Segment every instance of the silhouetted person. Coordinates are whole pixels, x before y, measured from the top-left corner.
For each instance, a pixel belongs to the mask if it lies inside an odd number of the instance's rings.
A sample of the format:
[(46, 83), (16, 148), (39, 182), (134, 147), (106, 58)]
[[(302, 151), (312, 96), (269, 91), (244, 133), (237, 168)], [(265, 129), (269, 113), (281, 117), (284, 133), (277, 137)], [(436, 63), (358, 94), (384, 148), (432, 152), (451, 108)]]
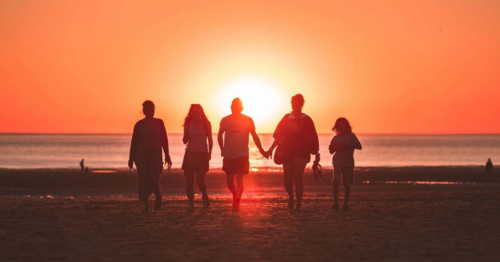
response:
[(143, 103), (143, 112), (146, 117), (135, 124), (132, 139), (128, 164), (129, 168), (133, 168), (134, 161), (138, 172), (138, 193), (139, 199), (144, 205), (143, 213), (149, 212), (149, 207), (148, 202), (150, 194), (154, 192), (156, 197), (154, 210), (160, 210), (162, 202), (161, 188), (159, 183), (161, 174), (163, 169), (162, 154), (162, 147), (165, 157), (165, 161), (170, 169), (172, 163), (169, 155), (168, 140), (164, 122), (160, 119), (154, 118), (155, 110), (155, 104), (148, 100)]
[(84, 170), (84, 160), (82, 157), (82, 160), (80, 162), (81, 172), (85, 171)]
[(213, 145), (211, 124), (207, 118), (201, 105), (197, 104), (192, 104), (186, 117), (183, 125), (184, 129), (183, 142), (186, 146), (186, 150), (183, 161), (182, 168), (186, 181), (186, 189), (189, 205), (188, 212), (194, 212), (194, 189), (193, 189), (195, 177), (196, 177), (199, 190), (202, 192), (203, 206), (205, 209), (209, 207), (209, 198), (207, 192), (207, 187), (205, 182), (206, 178), (206, 174), (209, 170), (209, 162), (211, 158)]
[(88, 173), (90, 172), (88, 165), (86, 168), (85, 166), (85, 172)]
[[(283, 163), (284, 179), (285, 188), (289, 196), (289, 201), (288, 206), (290, 210), (294, 210), (294, 183), (295, 185), (295, 192), (297, 201), (296, 210), (300, 211), (303, 194), (303, 175), (306, 165), (311, 161), (311, 154), (316, 155), (316, 160), (319, 164), (320, 159), (319, 154), (319, 146), (318, 137), (313, 120), (307, 115), (301, 112), (305, 102), (304, 98), (300, 93), (291, 98), (292, 111), (290, 114), (286, 114), (279, 123), (273, 135), (274, 141), (267, 154), (271, 155), (274, 148), (279, 146), (275, 155), (275, 163)], [(280, 160), (276, 159), (279, 156)]]
[[(218, 135), (218, 141), (223, 159), (223, 171), (225, 171), (227, 179), (227, 186), (233, 195), (233, 203), (232, 210), (238, 213), (241, 198), (244, 188), (243, 176), (249, 174), (249, 134), (251, 134), (253, 139), (261, 154), (265, 156), (260, 140), (255, 130), (255, 126), (252, 118), (242, 114), (243, 106), (242, 102), (239, 98), (235, 98), (232, 102), (231, 106), (232, 114), (225, 117), (221, 120)], [(237, 185), (235, 188), (234, 181), (235, 176)]]
[(486, 170), (489, 175), (491, 175), (493, 169), (493, 165), (491, 159), (489, 158), (486, 164)]
[(347, 119), (345, 118), (338, 118), (335, 123), (334, 127), (332, 129), (336, 134), (332, 140), (329, 147), (329, 151), (333, 156), (332, 162), (334, 167), (333, 181), (333, 186), (334, 204), (331, 209), (338, 210), (339, 208), (339, 204), (338, 199), (340, 181), (341, 177), (345, 191), (344, 203), (341, 210), (348, 210), (348, 203), (351, 191), (351, 186), (353, 182), (354, 156), (353, 156), (355, 149), (361, 150), (362, 146), (354, 133), (352, 133), (352, 129)]

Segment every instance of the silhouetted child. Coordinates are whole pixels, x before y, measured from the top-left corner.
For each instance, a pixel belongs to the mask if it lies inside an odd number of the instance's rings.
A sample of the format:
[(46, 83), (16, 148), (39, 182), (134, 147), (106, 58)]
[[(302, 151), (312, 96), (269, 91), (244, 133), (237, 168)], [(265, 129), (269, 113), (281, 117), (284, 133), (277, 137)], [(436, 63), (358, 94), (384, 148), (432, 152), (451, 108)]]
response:
[(491, 175), (493, 169), (493, 165), (490, 158), (489, 158), (486, 164), (486, 170), (489, 175)]
[(338, 210), (339, 208), (338, 195), (341, 176), (345, 190), (345, 194), (344, 203), (341, 210), (348, 210), (348, 204), (353, 180), (354, 158), (353, 155), (355, 149), (361, 150), (362, 146), (354, 133), (352, 133), (352, 129), (347, 119), (345, 118), (338, 118), (332, 130), (337, 134), (333, 138), (329, 147), (330, 152), (333, 156), (332, 162), (334, 167), (333, 181), (333, 193), (335, 202), (331, 209)]
[(82, 157), (82, 160), (80, 162), (81, 172), (85, 171), (84, 170), (84, 160)]
[(88, 173), (90, 172), (89, 168), (87, 167), (89, 166), (85, 167), (85, 172)]

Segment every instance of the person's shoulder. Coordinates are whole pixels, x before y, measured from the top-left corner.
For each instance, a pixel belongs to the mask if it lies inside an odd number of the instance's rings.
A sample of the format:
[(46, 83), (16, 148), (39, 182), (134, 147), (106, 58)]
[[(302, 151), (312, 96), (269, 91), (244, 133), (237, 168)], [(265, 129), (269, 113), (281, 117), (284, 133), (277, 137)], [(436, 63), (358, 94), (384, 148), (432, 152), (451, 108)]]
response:
[(228, 115), (226, 116), (221, 119), (221, 124), (224, 120), (224, 122), (232, 118), (230, 117), (233, 115)]
[(144, 119), (140, 119), (142, 120), (137, 121), (134, 126), (137, 127), (142, 123), (144, 122)]
[(303, 118), (307, 120), (308, 121), (313, 122), (312, 118), (308, 115), (307, 114), (304, 114), (299, 118)]
[(156, 121), (161, 124), (164, 124), (164, 121), (163, 120), (159, 118), (155, 118)]
[(241, 114), (241, 117), (245, 120), (249, 121), (253, 121), (253, 119), (251, 117), (244, 114)]

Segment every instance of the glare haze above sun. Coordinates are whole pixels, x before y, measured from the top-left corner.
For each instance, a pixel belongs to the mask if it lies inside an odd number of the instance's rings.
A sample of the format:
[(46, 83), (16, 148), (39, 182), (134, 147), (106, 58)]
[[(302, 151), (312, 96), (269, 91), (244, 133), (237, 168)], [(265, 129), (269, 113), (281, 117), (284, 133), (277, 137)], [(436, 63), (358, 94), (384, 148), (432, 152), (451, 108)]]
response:
[(264, 78), (256, 77), (240, 77), (226, 82), (221, 87), (216, 99), (219, 111), (225, 115), (231, 114), (230, 106), (233, 99), (238, 97), (242, 100), (244, 109), (242, 113), (253, 118), (255, 124), (257, 128), (269, 125), (277, 119), (279, 120), (286, 109), (285, 96), (279, 86), (271, 81)]

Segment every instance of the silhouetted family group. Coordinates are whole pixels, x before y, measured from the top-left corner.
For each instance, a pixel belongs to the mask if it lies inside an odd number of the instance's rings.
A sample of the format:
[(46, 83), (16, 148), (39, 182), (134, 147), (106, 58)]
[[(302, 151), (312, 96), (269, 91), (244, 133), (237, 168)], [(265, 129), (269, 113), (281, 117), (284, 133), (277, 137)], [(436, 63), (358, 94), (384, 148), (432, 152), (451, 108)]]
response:
[[(231, 106), (232, 113), (221, 120), (217, 138), (223, 160), (222, 170), (226, 173), (227, 185), (233, 196), (232, 210), (238, 213), (244, 188), (244, 176), (249, 174), (249, 134), (262, 155), (265, 159), (272, 157), (274, 151), (274, 163), (283, 165), (284, 181), (285, 188), (289, 196), (288, 209), (301, 211), (303, 191), (303, 175), (306, 165), (311, 161), (311, 155), (315, 155), (314, 168), (315, 178), (321, 176), (318, 168), (320, 159), (318, 136), (312, 119), (301, 111), (306, 101), (300, 93), (291, 98), (292, 112), (285, 115), (279, 123), (273, 135), (274, 142), (267, 152), (263, 149), (252, 118), (243, 114), (243, 103), (238, 97), (233, 100)], [(165, 156), (164, 160), (170, 169), (172, 163), (170, 158), (167, 134), (163, 121), (155, 117), (155, 104), (148, 100), (142, 104), (145, 118), (135, 123), (131, 145), (128, 166), (132, 169), (135, 161), (138, 174), (138, 197), (144, 208), (142, 212), (149, 212), (148, 198), (154, 192), (156, 197), (154, 210), (161, 209), (162, 197), (159, 181), (163, 168), (162, 149)], [(198, 104), (192, 104), (185, 119), (183, 141), (186, 146), (182, 167), (186, 181), (186, 189), (189, 205), (188, 212), (194, 212), (194, 183), (195, 179), (202, 194), (203, 208), (208, 208), (210, 203), (205, 182), (213, 147), (211, 124), (204, 113), (202, 106)], [(342, 210), (347, 210), (351, 186), (353, 182), (354, 150), (362, 148), (347, 119), (338, 117), (332, 129), (336, 134), (329, 145), (329, 150), (333, 157), (334, 174), (333, 179), (334, 210), (339, 210), (338, 192), (341, 178), (345, 191), (345, 196)], [(294, 185), (295, 187), (296, 205), (294, 201)]]

